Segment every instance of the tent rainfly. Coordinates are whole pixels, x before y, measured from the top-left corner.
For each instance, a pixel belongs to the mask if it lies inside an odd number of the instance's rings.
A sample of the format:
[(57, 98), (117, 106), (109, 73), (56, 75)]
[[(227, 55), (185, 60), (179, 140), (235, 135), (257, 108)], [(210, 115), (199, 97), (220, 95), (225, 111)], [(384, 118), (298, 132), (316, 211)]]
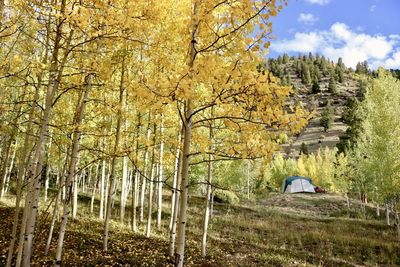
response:
[(315, 187), (312, 183), (312, 181), (310, 178), (298, 176), (290, 176), (285, 178), (282, 184), (282, 193), (301, 193), (299, 192), (315, 193)]

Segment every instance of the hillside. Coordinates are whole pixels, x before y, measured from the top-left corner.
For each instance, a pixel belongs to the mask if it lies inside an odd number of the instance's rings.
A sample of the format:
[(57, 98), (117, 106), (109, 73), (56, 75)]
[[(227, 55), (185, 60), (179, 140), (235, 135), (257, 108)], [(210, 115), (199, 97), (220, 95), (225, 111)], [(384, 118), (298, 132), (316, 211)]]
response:
[[(400, 264), (399, 244), (394, 227), (384, 225), (384, 219), (375, 217), (372, 207), (367, 208), (367, 219), (363, 219), (359, 211), (359, 202), (354, 202), (347, 210), (344, 198), (333, 194), (271, 194), (259, 200), (233, 205), (216, 203), (210, 226), (209, 241), (207, 250), (208, 255), (204, 260), (201, 256), (201, 228), (201, 212), (204, 199), (194, 196), (190, 196), (187, 254), (187, 266), (353, 266), (396, 266)], [(163, 228), (154, 237), (144, 238), (144, 225), (140, 225), (139, 234), (133, 234), (127, 226), (116, 222), (112, 224), (109, 252), (102, 252), (102, 236), (103, 223), (92, 214), (88, 213), (88, 205), (77, 218), (71, 221), (71, 225), (66, 234), (64, 266), (173, 266), (173, 259), (167, 255), (168, 248), (167, 221), (169, 214), (165, 214)], [(11, 226), (13, 208), (4, 204), (9, 202), (0, 202), (0, 226), (0, 266), (4, 263)], [(47, 231), (42, 231), (35, 240), (38, 244), (35, 251), (32, 266), (52, 266), (55, 245), (54, 241), (48, 256), (44, 256), (43, 251)], [(40, 229), (46, 229), (48, 222), (40, 219)]]
[[(274, 75), (280, 78), (282, 84), (291, 86), (294, 90), (291, 100), (295, 104), (301, 102), (302, 106), (310, 110), (316, 110), (312, 118), (306, 128), (298, 136), (291, 136), (290, 141), (282, 146), (282, 152), (291, 157), (297, 157), (301, 149), (302, 142), (306, 145), (308, 152), (315, 152), (321, 147), (325, 147), (334, 148), (339, 141), (339, 137), (345, 133), (347, 126), (341, 119), (344, 106), (349, 99), (360, 96), (360, 82), (366, 79), (366, 75), (370, 74), (366, 65), (359, 64), (356, 71), (346, 67), (340, 60), (336, 63), (318, 55), (309, 54), (308, 56), (289, 57), (288, 55), (284, 55), (275, 59), (268, 59), (267, 67)], [(326, 132), (320, 122), (322, 113), (326, 110), (327, 103), (330, 98), (334, 112), (334, 120), (331, 127)], [(336, 86), (336, 92), (330, 92), (329, 87), (331, 76)], [(319, 87), (319, 92), (313, 92), (313, 86), (315, 82)]]

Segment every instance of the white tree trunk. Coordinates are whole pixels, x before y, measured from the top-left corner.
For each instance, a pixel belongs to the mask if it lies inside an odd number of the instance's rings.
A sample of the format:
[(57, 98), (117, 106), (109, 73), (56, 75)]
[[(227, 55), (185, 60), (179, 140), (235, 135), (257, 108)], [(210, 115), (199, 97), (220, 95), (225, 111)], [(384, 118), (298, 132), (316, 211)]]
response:
[(139, 135), (141, 123), (141, 114), (142, 113), (138, 112), (138, 121), (136, 131), (136, 141), (135, 160), (134, 165), (133, 167), (135, 171), (132, 192), (132, 230), (133, 232), (137, 232), (137, 209), (138, 201), (139, 181), (139, 172), (137, 168), (138, 168), (139, 153)]
[[(175, 257), (175, 267), (183, 267), (184, 261), (184, 257), (186, 233), (187, 208), (188, 190), (189, 166), (189, 161), (191, 140), (192, 120), (192, 100), (188, 98), (185, 102), (185, 108), (183, 125), (184, 129), (183, 157), (182, 164), (181, 193), (180, 198), (179, 219), (177, 239), (177, 245)], [(189, 78), (193, 80), (194, 72), (194, 62), (196, 54), (196, 35), (198, 28), (198, 2), (195, 0), (193, 4), (192, 24), (191, 33), (190, 52), (188, 61), (189, 73)], [(191, 80), (190, 85), (190, 90), (194, 90), (195, 86)]]
[[(180, 151), (178, 154), (178, 160), (176, 168), (177, 175), (176, 180), (176, 187), (174, 188), (175, 194), (175, 196), (174, 200), (173, 207), (174, 208), (172, 212), (171, 217), (172, 222), (170, 232), (170, 247), (169, 252), (171, 257), (174, 256), (175, 252), (176, 232), (177, 225), (178, 221), (179, 206), (180, 200), (180, 192), (182, 165), (182, 154)], [(179, 146), (180, 148), (181, 139), (179, 142)]]
[[(178, 132), (178, 143), (176, 151), (174, 168), (173, 187), (171, 191), (171, 215), (170, 219), (169, 228), (170, 234), (171, 232), (172, 226), (176, 221), (176, 219), (174, 215), (175, 209), (175, 200), (177, 192), (177, 186), (179, 183), (177, 177), (178, 179), (179, 171), (180, 154), (181, 142), (181, 126), (179, 123)], [(171, 255), (172, 256), (174, 255), (174, 251)]]
[(146, 237), (149, 238), (151, 233), (152, 212), (153, 200), (153, 196), (154, 178), (156, 171), (157, 165), (155, 162), (155, 155), (156, 149), (155, 151), (157, 134), (156, 128), (156, 124), (154, 124), (153, 138), (152, 147), (152, 155), (149, 182), (148, 206), (148, 214), (146, 232)]
[(104, 211), (105, 187), (106, 169), (106, 163), (105, 159), (103, 159), (102, 164), (102, 170), (100, 186), (100, 202), (99, 219), (101, 219), (101, 221), (104, 217)]
[[(147, 175), (148, 155), (148, 147), (146, 146), (145, 156), (144, 163), (143, 173), (141, 189), (140, 209), (139, 219), (141, 223), (142, 221), (143, 223), (144, 215), (145, 195), (146, 187)], [(150, 127), (151, 119), (151, 114), (149, 114), (149, 121), (147, 131), (147, 143), (149, 142), (150, 138), (151, 131)]]
[[(27, 127), (24, 136), (24, 142), (22, 150), (20, 159), (18, 165), (16, 193), (16, 201), (12, 232), (10, 245), (9, 246), (6, 267), (11, 267), (12, 257), (13, 257), (15, 244), (17, 237), (17, 229), (19, 220), (20, 208), (20, 204), (22, 192), (22, 185), (25, 175), (25, 166), (29, 165), (28, 151), (30, 143), (30, 135), (32, 127), (33, 118), (36, 106), (33, 104), (29, 112), (29, 117)], [(26, 218), (27, 214), (24, 212), (21, 225), (19, 242), (20, 246), (16, 262), (16, 266), (20, 266), (22, 255), (22, 250), (23, 238), (25, 230), (25, 226)], [(35, 90), (35, 94), (34, 96), (33, 103), (37, 103), (39, 96), (39, 89), (41, 86), (41, 75), (39, 75), (38, 80), (38, 85)]]
[(211, 123), (210, 127), (209, 140), (210, 138), (209, 155), (208, 169), (207, 180), (207, 189), (205, 201), (205, 207), (203, 221), (203, 226), (202, 247), (202, 257), (206, 257), (206, 249), (208, 230), (210, 209), (211, 201), (210, 202), (212, 188), (211, 185), (212, 181), (213, 169), (213, 154), (212, 156), (213, 150), (213, 126)]
[[(57, 29), (55, 34), (55, 38), (53, 52), (49, 74), (49, 78), (46, 95), (43, 119), (40, 128), (39, 139), (36, 146), (33, 163), (33, 170), (32, 181), (29, 186), (30, 195), (28, 199), (28, 205), (24, 208), (28, 210), (27, 214), (28, 214), (26, 223), (25, 232), (23, 254), (23, 266), (29, 266), (31, 259), (33, 240), (36, 222), (39, 200), (40, 189), (41, 185), (40, 180), (42, 173), (42, 168), (47, 140), (50, 117), (55, 92), (58, 91), (59, 85), (62, 79), (63, 69), (67, 60), (68, 54), (66, 54), (59, 64), (59, 54), (62, 35), (63, 25), (65, 21), (63, 17), (65, 12), (66, 0), (62, 0), (60, 7), (60, 16), (57, 20)], [(64, 46), (69, 46), (73, 35), (73, 30), (71, 30), (69, 34), (68, 38), (65, 42)]]
[(66, 196), (64, 201), (63, 214), (60, 227), (58, 240), (57, 245), (55, 261), (55, 266), (61, 266), (62, 258), (62, 251), (64, 238), (70, 211), (70, 203), (72, 195), (72, 191), (73, 181), (77, 175), (76, 176), (77, 165), (79, 157), (79, 144), (81, 135), (80, 126), (83, 119), (85, 106), (87, 102), (88, 98), (89, 91), (91, 86), (91, 73), (85, 79), (86, 84), (84, 93), (82, 99), (79, 103), (77, 110), (74, 133), (72, 143), (71, 159), (70, 162), (67, 179), (66, 180)]
[(149, 187), (148, 200), (148, 214), (146, 232), (146, 237), (149, 238), (151, 233), (152, 212), (153, 200), (153, 190), (154, 180), (154, 176), (156, 165), (157, 164), (152, 164), (150, 171)]
[(128, 160), (127, 156), (124, 156), (123, 159), (123, 165), (122, 178), (121, 185), (120, 204), (120, 222), (122, 223), (124, 222), (125, 212), (126, 197), (126, 193), (127, 189), (126, 188), (128, 170), (127, 163), (128, 165)]
[(121, 73), (119, 101), (119, 106), (117, 116), (117, 121), (115, 137), (115, 141), (113, 151), (113, 155), (111, 164), (111, 168), (109, 185), (107, 205), (103, 236), (103, 250), (107, 252), (108, 248), (109, 223), (111, 217), (111, 212), (113, 200), (115, 194), (116, 184), (115, 174), (117, 155), (119, 147), (120, 140), (120, 136), (122, 120), (122, 113), (125, 108), (124, 92), (125, 90), (124, 86), (125, 70), (125, 56), (122, 61)]
[(164, 143), (164, 139), (163, 141), (164, 135), (163, 118), (163, 114), (162, 114), (160, 130), (160, 138), (161, 142), (160, 147), (159, 161), (159, 165), (158, 182), (157, 180), (158, 186), (158, 200), (157, 221), (157, 228), (160, 232), (161, 228), (162, 210), (162, 203), (163, 183), (163, 163)]
[(94, 211), (94, 202), (97, 191), (97, 190), (99, 187), (98, 173), (99, 167), (99, 163), (96, 163), (96, 167), (94, 177), (94, 182), (92, 192), (91, 202), (90, 209), (90, 210), (91, 215)]
[(8, 192), (10, 181), (12, 173), (12, 172), (14, 165), (16, 154), (18, 147), (18, 139), (16, 139), (14, 146), (14, 150), (12, 155), (10, 165), (6, 173), (5, 178), (5, 183), (3, 187), (4, 190), (2, 190), (1, 195), (1, 197), (6, 193)]
[[(78, 175), (74, 175), (73, 180), (72, 187), (73, 185), (72, 198), (72, 218), (75, 219), (77, 214), (78, 204), (78, 189), (79, 191), (78, 182)], [(78, 164), (77, 162), (76, 164)]]
[(250, 197), (250, 162), (248, 159), (247, 164), (247, 198), (249, 201)]
[[(48, 147), (48, 151), (46, 154), (46, 168), (45, 181), (44, 198), (44, 202), (47, 203), (48, 197), (49, 181), (50, 167), (49, 163), (49, 159), (51, 155), (50, 153), (51, 149), (52, 142), (52, 138), (50, 138), (49, 144)], [(50, 136), (51, 137), (51, 131), (49, 134)]]
[(184, 126), (184, 133), (183, 156), (182, 165), (181, 184), (180, 188), (181, 192), (180, 197), (180, 202), (177, 239), (177, 244), (175, 256), (175, 266), (179, 267), (183, 267), (186, 233), (187, 208), (188, 190), (188, 181), (189, 161), (192, 123), (191, 120), (192, 109), (191, 104), (191, 100), (187, 100), (186, 107), (186, 113)]
[(134, 177), (134, 182), (132, 192), (132, 230), (133, 232), (137, 232), (137, 223), (136, 219), (137, 215), (137, 209), (138, 191), (139, 174), (136, 170), (135, 172)]
[(7, 166), (10, 153), (14, 137), (14, 134), (11, 134), (9, 138), (7, 143), (5, 143), (4, 155), (2, 159), (1, 160), (3, 161), (2, 164), (0, 171), (0, 198), (2, 198), (4, 193), (6, 181), (7, 173), (8, 166)]

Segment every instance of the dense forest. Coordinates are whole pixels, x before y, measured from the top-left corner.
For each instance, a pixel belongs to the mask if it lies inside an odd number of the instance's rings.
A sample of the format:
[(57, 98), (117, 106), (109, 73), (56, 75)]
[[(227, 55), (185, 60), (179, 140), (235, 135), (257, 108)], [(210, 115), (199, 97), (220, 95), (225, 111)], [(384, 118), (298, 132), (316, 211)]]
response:
[[(295, 175), (309, 176), (321, 188), (346, 199), (346, 209), (359, 202), (359, 214), (365, 219), (371, 202), (379, 213), (384, 205), (388, 226), (395, 219), (400, 240), (399, 202), (400, 176), (400, 87), (398, 70), (371, 70), (366, 62), (360, 62), (354, 70), (345, 66), (341, 58), (336, 62), (317, 54), (290, 56), (285, 54), (274, 59), (265, 59), (264, 52), (269, 46), (272, 29), (271, 17), (276, 16), (287, 3), (283, 1), (117, 1), (60, 0), (56, 1), (10, 1), (0, 1), (0, 221), (5, 225), (0, 242), (0, 266), (28, 266), (121, 265), (174, 266), (210, 264), (219, 257), (211, 246), (216, 246), (214, 237), (209, 245), (209, 232), (221, 226), (222, 212), (239, 211), (238, 203), (255, 203), (269, 193), (278, 192), (285, 177)], [(325, 93), (324, 111), (320, 115), (320, 124), (326, 132), (331, 128), (336, 103), (345, 103), (341, 118), (347, 128), (336, 148), (321, 148), (311, 154), (303, 144), (299, 156), (290, 157), (281, 151), (296, 136), (300, 135), (317, 112), (316, 100)], [(349, 95), (342, 90), (349, 78), (358, 85)], [(135, 258), (122, 260), (130, 250), (144, 251)], [(128, 231), (135, 236), (121, 243), (131, 248), (117, 247)], [(313, 102), (299, 98), (301, 94), (313, 95)], [(77, 235), (93, 233), (94, 239)], [(80, 247), (88, 256), (78, 256)], [(395, 256), (388, 264), (399, 261)]]

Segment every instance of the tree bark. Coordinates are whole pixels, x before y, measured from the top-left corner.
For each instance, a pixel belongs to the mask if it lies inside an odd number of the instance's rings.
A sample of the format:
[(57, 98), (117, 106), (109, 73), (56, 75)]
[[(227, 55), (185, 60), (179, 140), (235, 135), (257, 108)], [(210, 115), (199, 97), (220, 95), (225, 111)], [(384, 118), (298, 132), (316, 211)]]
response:
[(11, 161), (9, 167), (6, 171), (5, 176), (5, 180), (2, 191), (1, 190), (1, 195), (0, 197), (3, 197), (6, 192), (7, 194), (8, 190), (10, 181), (15, 160), (16, 154), (18, 147), (18, 139), (16, 139), (14, 145), (14, 149), (13, 153), (11, 157)]
[(139, 152), (139, 134), (141, 123), (141, 114), (142, 113), (138, 112), (138, 123), (136, 129), (136, 140), (135, 159), (135, 163), (134, 169), (135, 169), (133, 185), (132, 192), (132, 230), (133, 232), (137, 232), (137, 206), (138, 200), (139, 180), (139, 173), (137, 169), (138, 168)]
[[(177, 191), (177, 186), (179, 183), (177, 177), (178, 179), (179, 174), (180, 154), (181, 154), (180, 150), (181, 146), (181, 126), (179, 123), (178, 130), (178, 139), (176, 151), (174, 168), (173, 187), (171, 191), (171, 218), (170, 216), (169, 230), (171, 235), (172, 226), (175, 222), (176, 224), (176, 219), (174, 215), (175, 209), (175, 200), (178, 190)], [(171, 256), (173, 256), (175, 252), (173, 252)]]
[(180, 190), (181, 190), (178, 226), (177, 241), (177, 246), (175, 256), (175, 266), (179, 267), (183, 267), (184, 258), (184, 254), (186, 234), (186, 223), (188, 191), (188, 182), (189, 160), (190, 151), (191, 133), (192, 123), (191, 119), (192, 109), (191, 105), (191, 100), (187, 100), (186, 105), (185, 119), (184, 128), (184, 134), (183, 153), (181, 181)]
[(108, 198), (107, 202), (106, 215), (104, 227), (103, 240), (103, 250), (106, 251), (108, 250), (109, 220), (110, 222), (111, 214), (112, 204), (115, 193), (115, 188), (116, 184), (115, 173), (117, 156), (120, 140), (120, 135), (122, 119), (122, 113), (124, 109), (125, 100), (124, 99), (124, 93), (125, 87), (124, 89), (125, 66), (125, 56), (122, 61), (121, 73), (120, 88), (119, 101), (119, 105), (117, 117), (117, 123), (115, 137), (115, 144), (114, 144), (112, 160), (111, 165), (111, 169), (109, 181)]
[(164, 139), (163, 114), (161, 115), (160, 136), (161, 143), (160, 145), (159, 166), (159, 170), (158, 179), (157, 184), (158, 182), (158, 201), (157, 220), (157, 228), (160, 232), (161, 228), (162, 210), (162, 203), (163, 183), (163, 163), (164, 143)]
[[(142, 179), (141, 191), (140, 210), (139, 218), (140, 222), (143, 222), (144, 216), (145, 195), (146, 188), (147, 174), (148, 154), (148, 146), (146, 145), (144, 160), (144, 165)], [(151, 113), (149, 113), (148, 123), (147, 134), (147, 143), (148, 143), (150, 139), (151, 129)]]
[[(29, 159), (28, 155), (28, 151), (30, 144), (30, 134), (32, 130), (32, 126), (34, 114), (36, 106), (39, 96), (39, 89), (41, 86), (41, 76), (39, 76), (38, 81), (38, 86), (36, 87), (33, 102), (34, 103), (30, 109), (29, 113), (29, 117), (27, 127), (24, 136), (24, 142), (19, 161), (18, 166), (16, 192), (16, 200), (12, 231), (10, 244), (9, 246), (6, 267), (10, 267), (11, 265), (12, 259), (14, 252), (15, 243), (17, 238), (17, 230), (19, 219), (21, 197), (22, 195), (22, 186), (25, 175), (25, 166), (28, 166)], [(22, 251), (23, 235), (25, 231), (25, 224), (21, 222), (20, 236), (19, 243), (20, 241), (21, 252), (19, 258), (16, 265), (19, 266), (18, 262), (21, 263)], [(22, 218), (22, 222), (26, 222), (26, 217)]]
[(61, 266), (62, 258), (62, 251), (64, 238), (70, 211), (70, 204), (72, 193), (72, 189), (74, 177), (76, 177), (76, 168), (79, 157), (79, 145), (81, 134), (80, 126), (84, 116), (84, 111), (88, 98), (89, 91), (91, 86), (91, 73), (86, 78), (86, 84), (84, 93), (78, 109), (77, 110), (77, 115), (75, 121), (75, 126), (72, 144), (71, 158), (66, 183), (66, 196), (64, 201), (63, 214), (61, 222), (58, 240), (56, 252), (55, 262), (55, 266)]
[(212, 156), (213, 148), (213, 126), (211, 123), (210, 128), (210, 134), (209, 132), (210, 143), (209, 150), (210, 148), (209, 155), (208, 169), (207, 182), (207, 189), (205, 201), (205, 206), (203, 222), (203, 226), (202, 247), (202, 257), (206, 257), (206, 248), (208, 231), (209, 217), (210, 219), (209, 213), (210, 215), (211, 193), (212, 189), (211, 186), (213, 170), (213, 154)]
[(68, 148), (65, 156), (65, 160), (61, 172), (61, 179), (59, 184), (59, 188), (57, 193), (57, 197), (54, 206), (53, 214), (48, 237), (45, 249), (45, 253), (43, 253), (47, 256), (50, 247), (54, 229), (55, 222), (58, 216), (59, 210), (59, 201), (61, 200), (61, 196), (62, 188), (64, 187), (65, 183), (65, 172), (68, 164), (69, 146)]
[(179, 141), (178, 150), (178, 159), (176, 169), (177, 174), (176, 181), (176, 185), (174, 189), (175, 193), (175, 197), (173, 205), (173, 209), (171, 217), (172, 221), (170, 232), (170, 247), (169, 252), (171, 257), (174, 256), (175, 252), (176, 232), (177, 225), (178, 221), (179, 206), (180, 200), (180, 192), (182, 165), (182, 152), (180, 152), (180, 145), (182, 141), (182, 140)]
[(4, 154), (2, 165), (1, 167), (0, 182), (0, 198), (4, 197), (3, 196), (4, 191), (6, 182), (7, 172), (8, 166), (7, 166), (9, 158), (12, 145), (15, 135), (13, 134), (12, 133), (8, 139), (8, 141), (5, 145)]
[(96, 163), (96, 167), (94, 177), (94, 182), (92, 192), (91, 202), (90, 209), (90, 210), (91, 215), (94, 211), (94, 202), (97, 191), (97, 190), (99, 187), (98, 173), (99, 167), (99, 163)]
[[(45, 148), (47, 141), (48, 130), (53, 101), (55, 93), (58, 89), (62, 78), (63, 70), (69, 54), (67, 52), (59, 64), (59, 53), (61, 48), (62, 30), (64, 22), (65, 22), (64, 17), (66, 5), (66, 0), (61, 0), (60, 7), (60, 16), (57, 20), (57, 25), (49, 75), (49, 80), (47, 88), (43, 119), (40, 126), (39, 137), (36, 147), (32, 168), (33, 168), (31, 180), (28, 186), (30, 192), (27, 204), (25, 208), (27, 212), (24, 242), (23, 251), (23, 266), (30, 266), (34, 233), (39, 202), (39, 196), (41, 184), (40, 179), (42, 175), (42, 167), (44, 158)], [(69, 46), (73, 35), (73, 30), (71, 30), (68, 37), (64, 45)]]
[[(183, 121), (184, 133), (183, 153), (181, 191), (180, 201), (179, 220), (177, 240), (177, 245), (175, 257), (175, 267), (183, 267), (184, 261), (184, 256), (186, 233), (186, 223), (188, 191), (189, 165), (190, 147), (191, 141), (192, 119), (192, 101), (189, 97), (185, 102), (184, 123)], [(188, 62), (190, 82), (190, 90), (194, 90), (193, 78), (194, 74), (194, 64), (196, 53), (196, 35), (198, 28), (198, 2), (195, 0), (193, 6), (192, 23), (193, 23), (191, 31), (192, 41), (191, 39), (189, 58)]]
[(127, 156), (124, 156), (123, 158), (123, 162), (122, 179), (121, 184), (120, 203), (120, 222), (122, 223), (124, 222), (125, 212), (126, 193), (127, 187), (126, 189), (127, 183), (128, 170), (127, 163), (128, 163), (127, 160), (128, 160)]
[[(102, 164), (102, 170), (100, 186), (100, 206), (99, 215), (99, 219), (103, 219), (104, 217), (104, 211), (105, 187), (106, 169), (106, 161), (107, 160), (103, 159)], [(103, 147), (104, 149), (104, 146)]]
[(146, 237), (149, 238), (151, 233), (152, 212), (153, 200), (153, 198), (154, 176), (156, 167), (155, 160), (155, 155), (156, 149), (155, 151), (157, 134), (156, 128), (156, 124), (154, 123), (153, 133), (152, 152), (151, 166), (150, 173), (149, 178), (150, 176), (149, 184), (148, 205), (148, 214), (146, 232)]

